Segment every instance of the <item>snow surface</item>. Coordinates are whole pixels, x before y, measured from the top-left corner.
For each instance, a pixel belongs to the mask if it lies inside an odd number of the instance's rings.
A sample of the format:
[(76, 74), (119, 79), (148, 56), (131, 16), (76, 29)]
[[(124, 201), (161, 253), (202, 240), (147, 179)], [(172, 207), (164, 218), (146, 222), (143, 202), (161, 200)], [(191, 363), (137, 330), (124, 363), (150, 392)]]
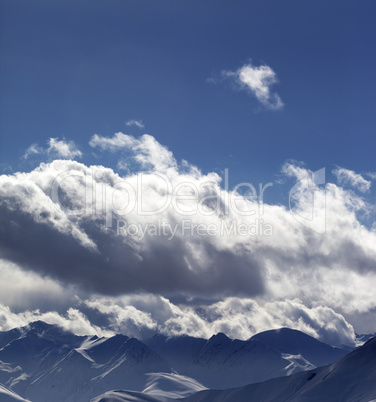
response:
[(3, 402), (12, 402), (19, 401), (28, 402), (27, 400), (21, 397), (14, 392), (8, 388), (1, 384), (0, 385), (0, 401)]
[(146, 388), (142, 392), (150, 395), (167, 397), (172, 398), (181, 398), (186, 397), (200, 391), (205, 390), (205, 387), (197, 381), (189, 377), (179, 375), (175, 373), (153, 373), (146, 375), (148, 376), (148, 380), (146, 384)]
[(168, 361), (177, 373), (194, 378), (208, 388), (223, 389), (245, 385), (292, 374), (335, 362), (349, 352), (329, 346), (301, 332), (285, 328), (280, 330), (269, 331), (256, 335), (247, 341), (233, 340), (221, 333), (215, 335), (208, 340), (186, 336), (168, 337), (161, 335), (157, 335), (145, 342), (149, 346)]
[(205, 389), (203, 386), (193, 379), (173, 373), (169, 374), (165, 373), (153, 373), (148, 375), (149, 379), (147, 383), (147, 386), (142, 393), (127, 391), (110, 391), (92, 399), (92, 402), (140, 401), (146, 401), (165, 402), (179, 400), (189, 395)]
[(171, 373), (172, 369), (168, 363), (144, 344), (136, 339), (121, 335), (108, 338), (86, 337), (78, 337), (57, 327), (40, 322), (36, 322), (19, 330), (18, 337), (2, 332), (2, 339), (6, 338), (11, 341), (0, 349), (0, 382), (24, 397), (39, 402), (72, 402), (86, 402), (92, 398), (106, 391), (125, 388), (129, 390), (143, 391), (148, 380), (147, 373), (152, 372), (162, 372)]
[(91, 402), (167, 402), (176, 401), (176, 399), (164, 398), (166, 397), (149, 395), (145, 393), (136, 392), (128, 391), (117, 390), (113, 391), (109, 391), (97, 397), (92, 399)]
[(314, 366), (318, 367), (330, 364), (338, 360), (348, 354), (348, 350), (345, 350), (330, 346), (310, 336), (299, 331), (287, 328), (280, 328), (280, 329), (265, 331), (255, 335), (250, 339), (257, 340), (270, 347), (282, 353), (294, 355), (300, 355)]
[[(192, 398), (214, 391), (197, 392), (207, 389), (225, 389), (238, 387), (236, 392), (240, 392), (242, 386), (311, 369), (319, 365), (333, 362), (348, 352), (322, 343), (298, 331), (286, 329), (261, 333), (246, 341), (234, 340), (221, 333), (215, 335), (208, 340), (186, 336), (170, 337), (158, 335), (144, 342), (120, 334), (109, 338), (93, 336), (76, 336), (56, 326), (39, 321), (22, 328), (0, 333), (0, 383), (4, 384), (5, 389), (14, 391), (13, 397), (17, 394), (36, 402), (86, 402), (102, 394), (101, 400), (158, 401), (177, 400), (185, 397)], [(310, 384), (316, 383), (312, 377)]]
[(311, 401), (330, 402), (336, 401), (351, 402), (368, 402), (376, 397), (376, 338), (373, 338), (364, 345), (334, 364), (286, 377), (271, 380), (238, 388), (220, 391), (203, 391), (185, 399), (184, 402), (244, 402), (248, 401), (291, 402), (307, 402)]
[(91, 398), (107, 390), (124, 388), (130, 390), (140, 391), (144, 389), (147, 379), (146, 374), (150, 372), (172, 372), (169, 364), (146, 346), (136, 339), (120, 335), (107, 339), (100, 339), (86, 347), (87, 341), (79, 348), (72, 350), (50, 370), (39, 377), (32, 385), (26, 394), (31, 398), (40, 401), (87, 401)]

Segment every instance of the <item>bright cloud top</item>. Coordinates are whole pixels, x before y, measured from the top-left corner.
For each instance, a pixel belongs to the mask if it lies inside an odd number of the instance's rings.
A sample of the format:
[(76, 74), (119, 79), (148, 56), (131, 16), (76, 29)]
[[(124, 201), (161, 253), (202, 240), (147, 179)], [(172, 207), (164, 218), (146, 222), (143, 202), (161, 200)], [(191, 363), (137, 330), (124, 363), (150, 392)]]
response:
[(264, 65), (257, 67), (250, 63), (245, 65), (235, 72), (229, 71), (224, 71), (223, 76), (227, 78), (232, 78), (239, 85), (241, 89), (245, 89), (251, 92), (263, 106), (270, 110), (278, 110), (282, 109), (284, 105), (280, 97), (276, 92), (272, 92), (271, 87), (278, 81), (276, 74), (271, 67)]
[(73, 141), (60, 140), (57, 138), (50, 138), (48, 142), (49, 146), (47, 150), (47, 154), (53, 155), (58, 158), (69, 159), (73, 159), (76, 157), (82, 157), (82, 152), (78, 149)]
[(367, 192), (369, 191), (371, 186), (371, 182), (365, 179), (362, 175), (358, 174), (354, 171), (339, 167), (332, 172), (337, 178), (340, 184), (349, 184), (355, 188), (362, 192)]
[(144, 168), (152, 168), (157, 171), (164, 172), (171, 168), (176, 169), (177, 167), (177, 163), (171, 151), (157, 142), (151, 135), (145, 134), (138, 139), (130, 135), (129, 135), (120, 132), (115, 134), (112, 138), (102, 136), (95, 134), (90, 141), (89, 145), (94, 148), (98, 148), (102, 150), (107, 150), (111, 152), (124, 151), (131, 151), (133, 154), (133, 159), (137, 162)]
[[(41, 320), (51, 324), (56, 324), (79, 335), (96, 334), (100, 336), (121, 333), (143, 339), (147, 338), (158, 332), (168, 336), (187, 335), (204, 338), (209, 338), (220, 331), (232, 338), (245, 340), (258, 333), (266, 330), (284, 327), (297, 329), (332, 345), (339, 346), (344, 344), (353, 346), (356, 342), (354, 328), (339, 314), (327, 307), (320, 306), (308, 307), (299, 299), (263, 302), (245, 298), (227, 298), (222, 301), (198, 307), (178, 305), (163, 297), (149, 294), (138, 294), (119, 298), (101, 297), (92, 297), (78, 302), (74, 307), (70, 307), (64, 312), (60, 313), (53, 311), (42, 312), (38, 309), (14, 313), (10, 308), (0, 304), (0, 330), (5, 330), (26, 325), (31, 322)], [(81, 309), (92, 314), (97, 314), (97, 319), (105, 316), (107, 324), (103, 326), (93, 325)]]

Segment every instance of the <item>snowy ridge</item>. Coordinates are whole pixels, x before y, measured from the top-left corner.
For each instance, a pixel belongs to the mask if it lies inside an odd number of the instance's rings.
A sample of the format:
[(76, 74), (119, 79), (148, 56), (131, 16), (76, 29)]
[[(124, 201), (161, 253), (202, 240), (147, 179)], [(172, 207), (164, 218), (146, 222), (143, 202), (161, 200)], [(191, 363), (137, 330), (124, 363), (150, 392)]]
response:
[(192, 377), (208, 388), (223, 389), (259, 382), (307, 370), (334, 362), (347, 354), (348, 352), (325, 344), (301, 332), (285, 328), (280, 330), (268, 331), (256, 335), (247, 341), (233, 340), (221, 333), (213, 336), (208, 340), (186, 336), (168, 337), (157, 335), (145, 342), (169, 362), (179, 374)]
[(113, 400), (169, 400), (190, 397), (200, 391), (211, 389), (224, 389), (240, 387), (314, 368), (319, 364), (335, 361), (348, 352), (322, 343), (298, 331), (283, 329), (259, 334), (246, 341), (231, 339), (224, 334), (220, 333), (208, 339), (195, 338), (187, 336), (169, 337), (157, 335), (144, 342), (122, 335), (116, 335), (110, 338), (93, 336), (76, 336), (56, 326), (39, 321), (22, 328), (0, 333), (0, 383), (16, 394), (36, 402), (64, 401), (86, 402), (101, 395), (105, 398), (119, 398)]
[(289, 376), (283, 377), (241, 387), (224, 390), (208, 390), (199, 392), (186, 398), (167, 398), (148, 399), (147, 395), (140, 393), (132, 393), (125, 391), (114, 393), (109, 392), (96, 398), (92, 402), (124, 402), (128, 401), (137, 402), (147, 401), (162, 402), (246, 402), (253, 401), (276, 402), (331, 402), (335, 401), (348, 402), (376, 402), (376, 338), (372, 338), (362, 346), (349, 354), (337, 362), (327, 366)]
[(169, 373), (152, 373), (148, 375), (148, 380), (146, 384), (146, 388), (142, 392), (154, 396), (161, 396), (171, 398), (183, 398), (200, 391), (205, 390), (205, 387), (203, 386), (197, 381), (189, 377), (179, 375), (175, 373), (167, 374)]
[(280, 328), (280, 329), (265, 331), (255, 335), (250, 339), (257, 340), (282, 353), (294, 355), (300, 355), (313, 365), (317, 367), (326, 365), (338, 360), (346, 355), (349, 351), (330, 346), (312, 337), (299, 331), (287, 328)]
[(300, 402), (317, 401), (324, 402), (341, 401), (368, 402), (376, 397), (376, 338), (372, 338), (364, 345), (343, 358), (339, 361), (330, 365), (294, 375), (289, 377), (283, 377), (243, 387), (221, 391), (203, 391), (185, 399), (186, 402), (209, 402), (213, 401), (230, 402), (235, 401), (240, 402), (253, 400), (258, 401), (281, 402)]
[(138, 391), (143, 390), (146, 380), (146, 373), (158, 371), (170, 372), (171, 368), (166, 362), (138, 340), (119, 335), (112, 338), (102, 339), (90, 344), (86, 350), (83, 346), (71, 351), (49, 371), (42, 375), (27, 393), (31, 398), (39, 401), (46, 400), (62, 401), (67, 400), (86, 401), (106, 390), (122, 388)]
[(18, 401), (29, 402), (29, 401), (25, 399), (18, 395), (10, 389), (1, 384), (0, 385), (0, 400), (3, 402), (14, 402)]
[(121, 335), (117, 335), (111, 338), (85, 337), (76, 336), (57, 327), (40, 322), (36, 322), (18, 330), (13, 330), (9, 333), (1, 333), (0, 339), (6, 344), (0, 349), (0, 382), (22, 396), (35, 401), (87, 401), (105, 391), (118, 388), (125, 388), (142, 392), (148, 379), (146, 374), (150, 372), (171, 372), (171, 367), (167, 362), (144, 344), (136, 339)]

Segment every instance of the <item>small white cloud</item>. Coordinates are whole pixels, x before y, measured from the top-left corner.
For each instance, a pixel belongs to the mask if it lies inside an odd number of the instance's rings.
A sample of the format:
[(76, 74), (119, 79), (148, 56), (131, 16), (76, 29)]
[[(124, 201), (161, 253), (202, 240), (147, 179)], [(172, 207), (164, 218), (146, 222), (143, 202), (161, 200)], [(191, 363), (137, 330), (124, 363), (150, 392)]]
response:
[[(89, 145), (94, 148), (97, 147), (103, 150), (107, 150), (111, 152), (131, 150), (135, 153), (134, 159), (142, 166), (151, 166), (155, 168), (159, 171), (164, 171), (171, 167), (176, 167), (177, 163), (171, 151), (170, 151), (155, 140), (155, 138), (147, 134), (145, 134), (138, 138), (120, 132), (111, 137), (103, 137), (96, 134), (90, 140)], [(125, 161), (123, 160), (118, 163), (118, 168), (125, 168)]]
[(332, 171), (332, 172), (337, 178), (339, 183), (342, 184), (349, 184), (357, 189), (362, 192), (366, 192), (370, 190), (371, 184), (371, 182), (367, 180), (361, 175), (354, 172), (354, 171), (339, 167)]
[(47, 148), (41, 147), (34, 143), (35, 144), (30, 145), (23, 156), (23, 159), (27, 159), (32, 156), (39, 155), (46, 155), (54, 158), (67, 159), (73, 159), (76, 157), (82, 157), (82, 152), (77, 148), (76, 144), (72, 141), (60, 140), (57, 138), (50, 138), (47, 142), (48, 146)]
[(35, 155), (41, 154), (44, 152), (43, 148), (39, 147), (38, 145), (34, 143), (35, 144), (30, 145), (23, 156), (24, 159), (28, 159), (30, 156)]
[(241, 89), (246, 89), (252, 92), (260, 103), (264, 105), (267, 109), (274, 110), (278, 110), (282, 109), (284, 105), (281, 99), (277, 93), (271, 91), (271, 86), (278, 81), (276, 74), (269, 66), (263, 65), (256, 67), (250, 63), (245, 65), (235, 72), (229, 71), (223, 71), (222, 74), (225, 78), (229, 78), (234, 79)]
[(48, 142), (49, 148), (48, 146), (47, 152), (49, 155), (53, 155), (65, 159), (73, 159), (76, 157), (82, 157), (82, 152), (78, 149), (73, 141), (60, 140), (57, 138), (50, 138)]
[(293, 160), (289, 160), (283, 165), (281, 170), (284, 175), (291, 178), (296, 178), (297, 180), (301, 180), (307, 177), (307, 173), (312, 173), (304, 167), (304, 163), (299, 161)]
[(108, 137), (104, 137), (97, 134), (94, 134), (89, 142), (89, 145), (94, 148), (98, 147), (102, 150), (106, 150), (111, 152), (115, 152), (119, 150), (133, 147), (138, 141), (132, 136), (128, 135), (118, 132), (112, 138)]
[(132, 119), (132, 120), (127, 121), (125, 124), (130, 127), (131, 126), (135, 126), (141, 129), (142, 128), (144, 128), (144, 124), (143, 124), (142, 120), (136, 120)]
[(365, 174), (373, 180), (376, 180), (376, 172), (369, 172)]

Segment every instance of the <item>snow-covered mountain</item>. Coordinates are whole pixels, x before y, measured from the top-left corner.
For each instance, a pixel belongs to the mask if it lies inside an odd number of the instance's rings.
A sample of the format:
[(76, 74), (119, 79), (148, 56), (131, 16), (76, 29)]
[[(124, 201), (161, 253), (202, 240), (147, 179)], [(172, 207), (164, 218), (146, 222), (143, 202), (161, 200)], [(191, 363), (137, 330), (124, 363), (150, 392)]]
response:
[[(4, 384), (0, 391), (0, 400), (19, 397), (38, 402), (51, 401), (61, 402), (68, 401), (83, 402), (103, 394), (103, 398), (135, 398), (139, 391), (141, 400), (163, 400), (187, 397), (205, 389), (222, 389), (238, 387), (314, 368), (320, 365), (331, 363), (345, 355), (347, 351), (334, 348), (298, 331), (283, 329), (261, 333), (246, 341), (232, 340), (222, 333), (212, 336), (209, 340), (187, 336), (169, 337), (157, 335), (144, 342), (120, 334), (109, 338), (99, 338), (95, 336), (77, 336), (58, 327), (38, 321), (22, 328), (0, 333), (0, 384)], [(127, 390), (120, 393), (112, 390)]]
[(347, 349), (345, 350), (330, 346), (306, 334), (299, 331), (287, 328), (280, 328), (280, 329), (265, 331), (255, 335), (250, 339), (259, 341), (266, 345), (284, 354), (295, 355), (300, 355), (316, 367), (327, 365), (336, 361), (343, 357), (348, 353)]
[(200, 392), (183, 400), (187, 402), (211, 402), (215, 401), (226, 402), (266, 401), (273, 402), (306, 402), (310, 401), (331, 402), (335, 401), (352, 402), (370, 402), (376, 398), (376, 338), (372, 338), (363, 345), (337, 362), (330, 365), (290, 376), (271, 380), (238, 388), (219, 391), (208, 390)]
[(195, 378), (208, 388), (223, 389), (264, 381), (269, 379), (287, 375), (325, 365), (336, 361), (348, 353), (347, 351), (329, 346), (299, 331), (284, 328), (279, 330), (267, 331), (256, 335), (247, 341), (233, 340), (221, 333), (213, 336), (208, 340), (186, 336), (172, 337), (156, 335), (145, 343), (167, 360), (176, 371), (180, 374)]
[(76, 336), (69, 332), (63, 331), (60, 327), (49, 325), (41, 321), (37, 321), (25, 327), (13, 330), (0, 334), (1, 349), (0, 350), (0, 382), (19, 394), (25, 396), (35, 380), (43, 373), (49, 370), (70, 351), (80, 345), (86, 337)]
[(85, 337), (78, 337), (57, 327), (40, 322), (36, 322), (19, 330), (19, 337), (13, 336), (17, 331), (11, 335), (3, 333), (2, 339), (12, 339), (0, 351), (0, 382), (24, 397), (40, 402), (46, 401), (87, 401), (91, 398), (105, 391), (118, 388), (125, 388), (131, 390), (143, 390), (148, 380), (147, 373), (152, 372), (171, 372), (171, 367), (166, 361), (137, 339), (127, 337), (123, 335), (117, 335), (111, 338)]
[(21, 397), (13, 391), (1, 384), (0, 385), (0, 401), (3, 402), (28, 402), (27, 400)]

